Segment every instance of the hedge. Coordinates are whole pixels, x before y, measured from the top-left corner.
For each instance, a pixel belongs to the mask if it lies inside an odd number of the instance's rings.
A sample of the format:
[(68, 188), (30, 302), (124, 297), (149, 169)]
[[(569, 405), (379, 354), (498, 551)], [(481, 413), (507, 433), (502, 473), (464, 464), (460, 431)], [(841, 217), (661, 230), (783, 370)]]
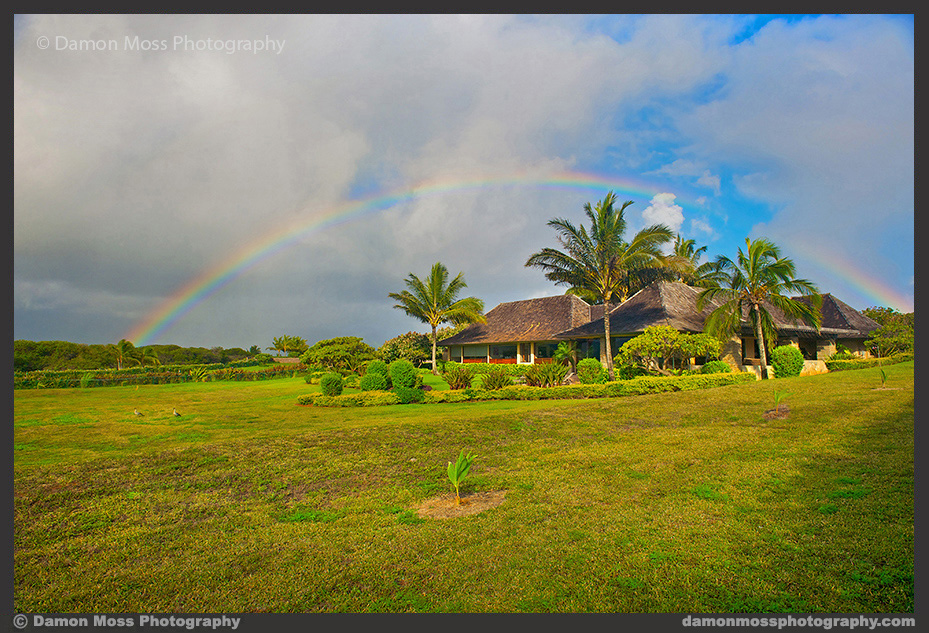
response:
[(913, 360), (914, 356), (913, 352), (905, 352), (888, 357), (880, 358), (861, 358), (849, 360), (828, 360), (824, 361), (826, 366), (829, 371), (838, 371), (869, 368), (881, 365), (890, 365)]
[[(493, 390), (477, 389), (445, 390), (432, 390), (424, 393), (423, 403), (428, 404), (502, 400), (582, 399), (593, 398), (617, 397), (676, 391), (694, 390), (755, 381), (755, 374), (746, 372), (679, 376), (645, 376), (627, 380), (593, 384), (580, 384), (551, 387), (532, 387), (524, 385), (514, 385)], [(365, 392), (357, 394), (346, 394), (330, 399), (318, 393), (299, 397), (297, 402), (302, 405), (329, 406), (369, 406), (399, 404), (401, 399), (393, 392)]]
[(205, 370), (208, 380), (254, 381), (293, 376), (295, 372), (305, 369), (303, 365), (278, 365), (255, 371), (248, 371), (241, 369), (245, 364), (228, 365), (216, 364), (184, 365), (161, 366), (154, 368), (144, 368), (84, 370), (42, 370), (14, 373), (14, 389), (37, 388), (65, 388), (106, 387), (151, 384), (171, 384), (192, 382), (197, 379), (190, 373)]

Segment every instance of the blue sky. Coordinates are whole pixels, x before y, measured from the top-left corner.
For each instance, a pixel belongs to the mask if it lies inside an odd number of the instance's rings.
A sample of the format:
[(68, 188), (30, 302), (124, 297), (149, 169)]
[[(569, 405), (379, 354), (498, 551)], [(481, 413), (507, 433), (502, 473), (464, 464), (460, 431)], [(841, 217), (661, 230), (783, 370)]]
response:
[[(858, 309), (880, 304), (911, 312), (914, 298), (914, 16), (849, 15), (805, 16), (698, 15), (94, 16), (40, 15), (14, 19), (14, 338), (113, 343), (166, 307), (187, 284), (268, 236), (348, 207), (355, 198), (414, 189), (424, 183), (454, 183), (529, 174), (538, 184), (565, 172), (614, 183), (621, 199), (633, 199), (627, 218), (633, 230), (660, 220), (715, 254), (734, 256), (746, 237), (769, 237), (796, 263), (799, 274)], [(539, 248), (556, 245), (547, 221), (555, 216), (581, 221), (584, 202), (595, 203), (608, 189), (489, 186), (412, 198), (321, 230), (307, 230), (294, 244), (243, 269), (221, 289), (206, 295), (150, 342), (211, 347), (265, 347), (283, 333), (315, 340), (353, 334), (376, 346), (389, 337), (425, 327), (394, 309), (386, 293), (401, 290), (409, 272), (424, 276), (436, 260), (466, 275), (469, 293), (484, 299), (487, 310), (500, 302), (564, 292), (522, 264)], [(149, 51), (129, 45), (148, 41)]]

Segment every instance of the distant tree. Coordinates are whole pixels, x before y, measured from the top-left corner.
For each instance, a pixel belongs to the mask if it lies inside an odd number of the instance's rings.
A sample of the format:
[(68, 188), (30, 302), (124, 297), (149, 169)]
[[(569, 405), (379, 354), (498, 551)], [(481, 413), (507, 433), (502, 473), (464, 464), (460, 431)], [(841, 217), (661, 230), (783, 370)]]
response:
[(862, 314), (875, 321), (881, 326), (877, 330), (871, 331), (871, 336), (865, 343), (875, 356), (888, 356), (902, 352), (911, 352), (914, 348), (914, 313), (902, 313), (890, 307), (872, 307), (862, 310)]
[(308, 365), (321, 367), (345, 373), (360, 373), (367, 361), (376, 359), (377, 353), (375, 349), (366, 343), (359, 337), (338, 337), (331, 339), (319, 341), (305, 351), (300, 357), (301, 361)]
[(615, 380), (611, 347), (610, 325), (608, 315), (612, 301), (623, 301), (653, 280), (666, 277), (666, 259), (659, 248), (672, 238), (673, 233), (666, 225), (656, 224), (641, 230), (628, 243), (623, 238), (628, 226), (623, 213), (633, 201), (625, 201), (619, 209), (613, 208), (618, 200), (611, 190), (594, 208), (588, 203), (583, 207), (591, 227), (577, 226), (565, 219), (557, 218), (547, 223), (558, 232), (558, 242), (562, 249), (546, 248), (530, 256), (525, 265), (542, 269), (549, 280), (569, 287), (568, 292), (604, 305), (604, 327), (608, 381)]
[(257, 345), (252, 345), (248, 350), (248, 354), (251, 356), (261, 353), (261, 348)]
[(432, 374), (438, 375), (436, 360), (437, 344), (437, 327), (444, 323), (462, 324), (466, 323), (485, 322), (483, 301), (474, 297), (457, 298), (461, 291), (467, 287), (462, 272), (448, 282), (449, 271), (442, 263), (438, 262), (433, 266), (429, 276), (423, 281), (411, 272), (405, 281), (408, 289), (398, 293), (389, 293), (389, 297), (398, 302), (394, 307), (431, 326)]
[(117, 369), (123, 369), (124, 364), (130, 362), (135, 354), (135, 347), (131, 342), (125, 339), (122, 339), (113, 346), (116, 354)]
[(411, 331), (388, 340), (377, 350), (381, 359), (388, 363), (398, 359), (405, 359), (418, 367), (429, 359), (431, 341), (428, 335)]
[(308, 349), (306, 340), (300, 337), (287, 335), (273, 338), (272, 346), (267, 349), (280, 352), (287, 356), (298, 356)]
[(146, 365), (158, 366), (162, 364), (157, 353), (153, 348), (149, 346), (142, 349), (139, 355), (139, 364), (144, 367)]
[[(792, 260), (782, 257), (776, 245), (764, 238), (753, 240), (746, 238), (746, 250), (739, 249), (737, 260), (733, 261), (723, 256), (717, 259), (724, 278), (720, 284), (701, 291), (697, 301), (697, 309), (702, 310), (709, 301), (718, 300), (723, 304), (711, 312), (704, 324), (705, 331), (722, 339), (740, 331), (743, 317), (747, 314), (752, 326), (760, 353), (762, 378), (767, 378), (767, 349), (776, 339), (776, 327), (767, 306), (771, 305), (781, 310), (786, 316), (803, 322), (818, 329), (821, 323), (820, 311), (822, 300), (814, 284), (807, 280), (795, 278), (795, 266)], [(797, 293), (809, 297), (810, 303), (791, 298), (784, 293)]]

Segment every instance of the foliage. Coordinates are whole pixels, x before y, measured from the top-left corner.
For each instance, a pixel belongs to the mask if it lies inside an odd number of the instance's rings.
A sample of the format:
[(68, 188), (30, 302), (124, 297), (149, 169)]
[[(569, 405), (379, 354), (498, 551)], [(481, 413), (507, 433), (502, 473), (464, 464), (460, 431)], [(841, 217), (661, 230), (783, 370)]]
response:
[(196, 367), (188, 372), (190, 376), (192, 381), (197, 382), (205, 382), (209, 380), (210, 376), (209, 372), (205, 368), (201, 367)]
[(460, 505), (460, 501), (459, 487), (461, 483), (466, 477), (475, 458), (471, 453), (465, 454), (463, 449), (462, 449), (455, 463), (448, 462), (447, 471), (449, 479), (455, 488), (456, 494), (456, 503)]
[(556, 362), (535, 364), (528, 367), (525, 371), (525, 381), (526, 385), (538, 387), (553, 387), (561, 384), (567, 375), (568, 370), (567, 366)]
[[(668, 276), (664, 267), (666, 260), (660, 248), (673, 237), (672, 230), (662, 223), (643, 228), (628, 243), (623, 239), (627, 228), (624, 212), (633, 201), (624, 202), (619, 210), (613, 208), (618, 199), (611, 190), (595, 207), (585, 203), (584, 210), (590, 222), (590, 230), (583, 226), (577, 227), (566, 219), (556, 218), (547, 223), (558, 232), (558, 242), (562, 249), (546, 248), (530, 256), (525, 265), (542, 269), (549, 280), (569, 288), (568, 292), (604, 305), (608, 315), (613, 300), (623, 301), (650, 282)], [(604, 322), (608, 379), (613, 381), (614, 373), (611, 348), (610, 319), (605, 317)]]
[(898, 353), (914, 351), (914, 313), (901, 313), (893, 308), (885, 307), (872, 307), (861, 311), (864, 315), (878, 323), (880, 327), (872, 332), (866, 344), (875, 356), (891, 356)]
[(330, 372), (324, 375), (323, 375), (320, 381), (320, 385), (323, 395), (330, 396), (336, 396), (341, 394), (343, 389), (343, 378), (341, 374), (334, 372)]
[(700, 373), (705, 374), (724, 373), (732, 371), (732, 367), (724, 361), (720, 360), (714, 360), (706, 363), (700, 368)]
[(484, 362), (470, 363), (461, 363), (454, 361), (450, 361), (445, 364), (445, 370), (457, 367), (466, 367), (471, 371), (473, 375), (482, 375), (492, 371), (504, 370), (511, 376), (516, 377), (522, 376), (530, 365), (526, 364), (508, 363), (488, 363)]
[(411, 272), (405, 281), (408, 289), (398, 293), (389, 293), (389, 297), (398, 302), (394, 307), (431, 326), (431, 352), (432, 374), (438, 375), (436, 356), (437, 350), (437, 327), (444, 323), (458, 324), (484, 322), (483, 312), (484, 308), (483, 301), (474, 297), (458, 298), (459, 293), (467, 287), (462, 272), (450, 281), (447, 268), (438, 261), (432, 268), (429, 276), (423, 281)]
[(269, 354), (265, 353), (256, 353), (253, 358), (257, 361), (262, 364), (269, 364), (273, 363), (273, 356)]
[(388, 363), (398, 359), (405, 359), (419, 367), (430, 358), (431, 344), (429, 335), (411, 331), (388, 340), (378, 349), (378, 354), (381, 359)]
[(376, 359), (368, 362), (365, 367), (365, 374), (380, 374), (389, 379), (389, 367), (388, 363), (380, 359)]
[(718, 357), (722, 342), (714, 337), (703, 333), (694, 334), (681, 332), (669, 326), (652, 326), (645, 329), (642, 334), (629, 340), (621, 347), (617, 357), (623, 366), (638, 366), (650, 372), (667, 373), (675, 360), (682, 364), (691, 358), (699, 356), (710, 357)]
[(553, 355), (553, 362), (561, 364), (570, 367), (572, 371), (576, 371), (577, 365), (577, 360), (576, 341), (563, 341), (559, 342)]
[(502, 388), (513, 384), (513, 380), (503, 365), (495, 365), (487, 372), (481, 375), (483, 388), (493, 390)]
[[(739, 249), (736, 263), (723, 255), (716, 259), (720, 273), (714, 285), (701, 292), (697, 302), (697, 309), (701, 311), (708, 302), (720, 301), (721, 305), (712, 311), (705, 321), (704, 331), (725, 340), (741, 331), (743, 314), (747, 312), (760, 352), (762, 378), (767, 378), (767, 349), (776, 338), (777, 331), (767, 305), (777, 308), (789, 318), (800, 321), (818, 329), (821, 323), (820, 311), (822, 300), (814, 284), (807, 280), (795, 278), (795, 266), (792, 260), (781, 256), (778, 247), (765, 238), (753, 240), (746, 238), (746, 250)], [(784, 293), (799, 293), (808, 298), (808, 303), (791, 297)]]
[(368, 372), (360, 379), (359, 388), (363, 391), (385, 391), (389, 388), (386, 374), (374, 372)]
[(802, 371), (804, 364), (803, 356), (799, 349), (790, 345), (783, 345), (774, 348), (771, 354), (771, 364), (774, 370), (775, 377), (781, 378), (786, 377), (798, 377)]
[(399, 387), (408, 388), (418, 387), (417, 382), (419, 380), (421, 385), (421, 377), (411, 362), (403, 359), (399, 359), (390, 363), (388, 367), (390, 379), (392, 385), (394, 389)]
[(395, 386), (392, 391), (396, 394), (401, 404), (405, 404), (422, 402), (424, 398), (425, 392), (421, 389), (413, 387)]
[(456, 363), (447, 363), (445, 370), (442, 376), (452, 390), (465, 389), (470, 388), (474, 374), (469, 366)]
[(829, 371), (838, 371), (868, 368), (883, 365), (889, 365), (914, 360), (914, 352), (903, 352), (890, 357), (874, 358), (858, 358), (850, 360), (834, 360), (830, 359), (825, 361), (826, 366)]
[(298, 405), (311, 405), (325, 407), (363, 407), (397, 405), (401, 403), (399, 396), (391, 391), (365, 391), (357, 393), (345, 393), (335, 396), (328, 396), (322, 393), (308, 394), (297, 397)]
[(376, 350), (367, 344), (359, 337), (338, 337), (331, 339), (318, 341), (300, 356), (302, 362), (308, 365), (315, 365), (344, 374), (359, 372), (367, 361), (376, 360)]
[(273, 337), (272, 346), (267, 349), (282, 352), (285, 356), (294, 357), (299, 356), (308, 349), (307, 341), (301, 337), (288, 335), (284, 335), (277, 337)]
[(590, 384), (606, 382), (606, 375), (602, 366), (599, 360), (592, 358), (586, 358), (579, 361), (577, 365), (577, 376), (579, 381), (583, 384)]

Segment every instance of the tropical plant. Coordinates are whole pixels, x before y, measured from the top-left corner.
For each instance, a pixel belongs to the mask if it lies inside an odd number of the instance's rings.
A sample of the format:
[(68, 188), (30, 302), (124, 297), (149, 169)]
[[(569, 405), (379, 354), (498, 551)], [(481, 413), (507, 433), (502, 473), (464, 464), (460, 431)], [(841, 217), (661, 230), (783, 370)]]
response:
[(470, 388), (472, 383), (473, 373), (470, 368), (465, 365), (455, 364), (448, 363), (442, 377), (452, 390), (457, 390)]
[(513, 384), (513, 380), (507, 371), (504, 366), (495, 366), (481, 375), (482, 383), (482, 388), (490, 390), (497, 390), (509, 386)]
[(135, 351), (134, 345), (129, 341), (125, 339), (121, 339), (118, 343), (112, 346), (116, 353), (117, 370), (123, 369), (125, 363), (133, 358)]
[(560, 341), (553, 354), (553, 360), (557, 363), (570, 367), (571, 371), (575, 373), (577, 366), (577, 360), (576, 341)]
[(555, 362), (550, 363), (534, 364), (527, 368), (524, 375), (526, 385), (540, 387), (554, 387), (562, 384), (568, 372), (568, 366)]
[(622, 301), (654, 279), (666, 276), (662, 269), (666, 260), (659, 248), (673, 237), (673, 232), (666, 225), (656, 224), (641, 230), (628, 243), (624, 240), (627, 224), (623, 213), (633, 201), (625, 201), (619, 210), (613, 208), (618, 199), (611, 190), (595, 207), (585, 203), (584, 210), (590, 222), (590, 229), (575, 225), (566, 219), (556, 218), (547, 223), (558, 232), (557, 240), (562, 249), (546, 248), (530, 256), (525, 265), (542, 269), (546, 278), (560, 285), (568, 286), (568, 292), (583, 297), (594, 298), (604, 305), (604, 328), (608, 379), (612, 381), (614, 377), (609, 318), (610, 307), (613, 300)]
[(718, 356), (721, 345), (720, 341), (714, 337), (702, 333), (696, 334), (681, 332), (669, 326), (650, 326), (639, 335), (628, 341), (621, 347), (617, 356), (623, 366), (639, 366), (648, 371), (666, 374), (676, 360), (681, 364), (685, 361), (697, 356), (710, 357)]
[(429, 359), (431, 341), (428, 335), (411, 331), (388, 340), (377, 350), (381, 359), (388, 363), (401, 358), (409, 361), (418, 367)]
[(272, 346), (267, 349), (280, 352), (287, 356), (298, 356), (308, 349), (307, 341), (300, 337), (287, 335), (272, 338)]
[(666, 259), (666, 265), (674, 279), (691, 286), (708, 287), (718, 283), (722, 278), (717, 260), (700, 263), (701, 257), (705, 254), (707, 247), (703, 246), (698, 248), (694, 239), (684, 240), (681, 235), (677, 234), (673, 245), (672, 254)]
[(388, 383), (387, 376), (384, 374), (373, 372), (367, 372), (361, 379), (359, 383), (359, 387), (361, 391), (384, 391), (388, 389)]
[(462, 324), (467, 323), (485, 322), (483, 301), (474, 297), (456, 298), (467, 285), (461, 272), (449, 282), (447, 268), (438, 261), (432, 268), (429, 277), (423, 281), (411, 272), (405, 281), (408, 289), (398, 293), (389, 293), (389, 297), (398, 302), (394, 307), (402, 310), (411, 316), (431, 326), (431, 352), (432, 374), (438, 375), (436, 359), (437, 341), (437, 327), (444, 323)]
[(732, 371), (732, 367), (724, 361), (720, 360), (714, 360), (706, 363), (700, 368), (700, 373), (703, 374), (726, 373)]
[(208, 370), (202, 367), (195, 367), (189, 371), (192, 381), (197, 382), (205, 382), (209, 381), (210, 376)]
[(773, 349), (771, 353), (771, 363), (775, 377), (796, 377), (800, 375), (803, 369), (804, 361), (802, 354), (798, 348), (790, 345), (781, 345)]
[(419, 375), (415, 368), (411, 362), (403, 359), (399, 359), (390, 363), (388, 367), (389, 375), (391, 383), (394, 389), (399, 388), (412, 388), (417, 386), (417, 379)]
[(461, 483), (466, 477), (475, 458), (471, 453), (465, 455), (464, 450), (462, 449), (455, 463), (448, 462), (447, 471), (448, 477), (455, 488), (456, 496), (456, 504), (460, 505), (461, 501), (459, 491), (459, 487)]
[(150, 346), (142, 349), (138, 358), (139, 365), (143, 367), (147, 364), (154, 366), (158, 366), (162, 364), (157, 352)]
[[(789, 318), (801, 321), (818, 329), (821, 323), (820, 311), (822, 300), (815, 285), (808, 280), (795, 278), (795, 266), (792, 260), (781, 256), (779, 248), (766, 238), (746, 239), (746, 249), (739, 248), (736, 262), (724, 256), (717, 258), (721, 273), (726, 273), (720, 284), (701, 291), (696, 306), (700, 311), (710, 302), (717, 301), (722, 304), (712, 311), (703, 324), (705, 331), (724, 340), (741, 331), (742, 321), (746, 314), (755, 335), (760, 354), (762, 378), (767, 378), (767, 348), (776, 338), (777, 331), (768, 306), (776, 307)], [(808, 298), (808, 302), (786, 296), (788, 292), (801, 294)]]
[(914, 346), (914, 313), (901, 313), (893, 308), (885, 307), (871, 307), (862, 311), (863, 315), (877, 322), (880, 327), (870, 333), (870, 337), (865, 343), (875, 356), (889, 356), (902, 352), (912, 351)]

